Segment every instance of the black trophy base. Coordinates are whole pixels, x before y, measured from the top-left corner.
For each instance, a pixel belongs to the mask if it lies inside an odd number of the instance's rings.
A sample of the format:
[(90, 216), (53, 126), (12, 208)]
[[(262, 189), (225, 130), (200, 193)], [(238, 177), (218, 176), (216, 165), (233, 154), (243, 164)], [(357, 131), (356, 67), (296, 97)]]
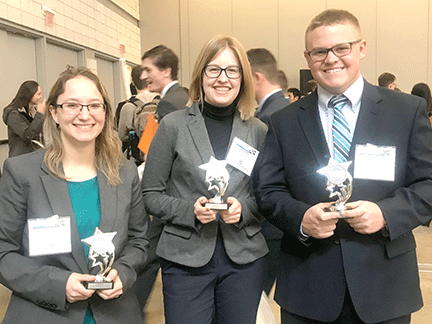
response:
[(222, 211), (230, 209), (229, 208), (229, 204), (227, 203), (215, 203), (207, 202), (206, 204), (205, 202), (205, 207), (207, 207), (211, 209), (212, 210)]
[(114, 283), (115, 282), (110, 281), (106, 281), (98, 282), (95, 281), (91, 282), (84, 282), (84, 286), (86, 289), (93, 290), (106, 290), (113, 289)]

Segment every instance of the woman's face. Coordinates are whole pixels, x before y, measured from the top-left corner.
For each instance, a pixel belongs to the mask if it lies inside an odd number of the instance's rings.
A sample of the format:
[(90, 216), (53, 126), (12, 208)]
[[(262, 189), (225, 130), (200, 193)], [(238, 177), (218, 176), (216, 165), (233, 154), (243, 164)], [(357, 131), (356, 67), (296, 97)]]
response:
[(31, 100), (31, 103), (35, 104), (39, 104), (42, 100), (42, 92), (40, 87), (39, 86), (36, 92), (33, 96)]
[[(58, 105), (63, 105), (63, 109), (59, 107), (55, 108), (51, 106), (50, 111), (55, 122), (59, 125), (61, 132), (61, 137), (64, 144), (68, 143), (74, 146), (79, 146), (83, 144), (94, 143), (97, 137), (102, 131), (105, 121), (105, 112), (104, 108), (94, 109), (104, 103), (103, 97), (97, 88), (94, 82), (87, 78), (80, 76), (68, 80), (65, 84), (65, 92), (59, 96), (57, 100)], [(75, 110), (65, 108), (69, 104), (93, 105), (91, 109), (87, 106)]]
[[(225, 107), (233, 103), (239, 93), (241, 85), (242, 77), (236, 78), (228, 78), (225, 70), (216, 78), (210, 78), (203, 72), (203, 88), (205, 99), (209, 104), (219, 107)], [(218, 54), (209, 62), (207, 66), (213, 66), (221, 68), (234, 67), (240, 68), (240, 63), (233, 51), (227, 47)]]

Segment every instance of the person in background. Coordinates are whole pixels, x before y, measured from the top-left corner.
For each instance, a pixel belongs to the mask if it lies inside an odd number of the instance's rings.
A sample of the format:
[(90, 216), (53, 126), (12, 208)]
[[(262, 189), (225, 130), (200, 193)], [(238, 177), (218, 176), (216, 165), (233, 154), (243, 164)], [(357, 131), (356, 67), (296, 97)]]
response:
[[(44, 122), (44, 134), (47, 148), (26, 155), (7, 159), (4, 164), (4, 173), (0, 181), (0, 209), (2, 213), (0, 220), (0, 282), (13, 292), (3, 323), (142, 323), (141, 314), (135, 294), (130, 289), (145, 261), (147, 240), (145, 234), (147, 229), (148, 217), (144, 208), (137, 170), (134, 164), (123, 157), (118, 139), (113, 127), (113, 111), (105, 89), (96, 75), (86, 68), (68, 67), (54, 84), (47, 101), (48, 110)], [(113, 283), (113, 289), (97, 290), (85, 289), (84, 282), (95, 281), (95, 273), (100, 270), (99, 264), (104, 264), (102, 251), (114, 244), (114, 261), (105, 278)], [(94, 236), (98, 227), (105, 235), (105, 239), (99, 239), (100, 244), (89, 248), (82, 240)], [(101, 255), (92, 254), (99, 250)]]
[(396, 81), (396, 77), (394, 74), (387, 72), (383, 72), (378, 78), (378, 85), (381, 87), (383, 87), (394, 90), (397, 86)]
[[(256, 189), (257, 203), (267, 219), (283, 231), (280, 275), (277, 279), (275, 299), (281, 307), (281, 320), (282, 324), (309, 323), (358, 323), (398, 324), (410, 323), (410, 314), (422, 308), (422, 301), (413, 229), (431, 220), (432, 210), (432, 129), (426, 114), (426, 104), (424, 99), (369, 84), (361, 75), (360, 65), (366, 54), (366, 47), (357, 18), (346, 10), (329, 9), (314, 17), (306, 30), (304, 55), (313, 76), (318, 83), (317, 91), (271, 116), (262, 162), (258, 166)], [(352, 192), (345, 208), (335, 211), (328, 210), (336, 199), (331, 197), (348, 193), (351, 186)]]
[(8, 133), (9, 157), (17, 156), (26, 153), (32, 152), (36, 149), (40, 148), (42, 144), (42, 137), (41, 135), (44, 115), (46, 110), (46, 103), (42, 96), (42, 92), (40, 86), (36, 81), (28, 80), (21, 84), (16, 95), (9, 105), (6, 106), (3, 111), (3, 121), (7, 125)]
[(425, 83), (418, 83), (413, 86), (413, 87), (410, 94), (415, 95), (424, 98), (426, 101), (427, 112), (432, 124), (432, 100), (430, 87)]
[(279, 81), (277, 81), (284, 94), (284, 95), (287, 99), (288, 95), (287, 92), (288, 84), (288, 80), (284, 71), (282, 70), (278, 70), (278, 77), (277, 75), (278, 80)]
[(317, 81), (313, 79), (307, 81), (305, 87), (305, 91), (306, 95), (308, 95), (315, 91), (317, 88)]
[[(180, 323), (219, 323), (254, 324), (262, 291), (265, 266), (265, 256), (268, 251), (264, 237), (260, 232), (262, 217), (258, 211), (253, 192), (251, 175), (254, 165), (254, 155), (263, 148), (267, 126), (254, 117), (254, 96), (251, 69), (243, 46), (233, 37), (215, 36), (206, 43), (199, 54), (193, 70), (190, 91), (190, 107), (170, 114), (163, 119), (151, 144), (146, 163), (142, 184), (144, 199), (148, 213), (166, 222), (157, 247), (157, 253), (161, 261), (166, 324)], [(225, 181), (229, 182), (223, 200), (230, 205), (227, 210), (213, 210), (205, 205), (216, 191), (211, 189)], [(228, 164), (227, 155), (231, 157), (229, 162), (236, 165), (242, 161), (249, 166), (242, 170)], [(247, 153), (238, 151), (243, 147), (248, 147)]]
[(159, 45), (144, 53), (142, 60), (142, 73), (141, 77), (148, 85), (148, 89), (152, 92), (160, 93), (161, 97), (161, 100), (158, 105), (158, 114), (160, 120), (168, 114), (174, 111), (186, 108), (186, 104), (188, 100), (188, 95), (187, 90), (179, 85), (178, 78), (179, 60), (175, 53), (170, 49), (163, 45)]
[(291, 103), (292, 103), (300, 99), (301, 97), (301, 93), (299, 89), (292, 87), (293, 88), (288, 88), (287, 92), (288, 94), (288, 98), (289, 98)]

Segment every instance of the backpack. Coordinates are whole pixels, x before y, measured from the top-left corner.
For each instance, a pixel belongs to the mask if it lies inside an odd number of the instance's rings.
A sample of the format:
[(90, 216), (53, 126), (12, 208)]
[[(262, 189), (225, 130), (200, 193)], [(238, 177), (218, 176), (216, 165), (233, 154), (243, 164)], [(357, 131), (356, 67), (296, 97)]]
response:
[(123, 143), (122, 148), (123, 152), (125, 152), (127, 159), (131, 159), (132, 156), (138, 165), (143, 162), (143, 156), (142, 152), (138, 149), (138, 145), (141, 137), (146, 125), (148, 114), (153, 114), (154, 117), (157, 118), (157, 113), (156, 113), (159, 101), (160, 101), (160, 96), (158, 95), (153, 98), (153, 100), (145, 103), (136, 97), (132, 97), (130, 100), (125, 102), (120, 108), (121, 109), (126, 102), (130, 102), (136, 106), (133, 117), (132, 122), (132, 126), (129, 130), (129, 137), (127, 141)]
[(118, 130), (119, 122), (120, 118), (121, 110), (125, 104), (129, 102), (132, 103), (137, 106), (137, 103), (135, 102), (142, 101), (135, 97), (137, 96), (132, 96), (132, 97), (126, 100), (119, 102), (116, 109), (114, 120), (115, 125), (115, 129)]

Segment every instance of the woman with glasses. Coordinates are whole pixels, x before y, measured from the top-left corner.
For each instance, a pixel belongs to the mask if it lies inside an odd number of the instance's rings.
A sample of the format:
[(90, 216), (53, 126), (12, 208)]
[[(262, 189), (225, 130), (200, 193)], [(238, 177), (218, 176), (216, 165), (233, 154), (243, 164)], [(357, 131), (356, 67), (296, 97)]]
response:
[[(123, 157), (117, 137), (113, 130), (113, 112), (105, 89), (96, 75), (86, 68), (76, 68), (69, 67), (54, 84), (47, 101), (49, 112), (45, 115), (44, 128), (46, 148), (30, 154), (5, 160), (4, 173), (0, 181), (0, 208), (2, 215), (0, 222), (0, 282), (13, 292), (3, 323), (142, 323), (141, 313), (135, 295), (130, 289), (145, 261), (147, 241), (145, 237), (148, 221), (144, 208), (136, 166)], [(90, 287), (96, 279), (95, 273), (106, 272), (97, 288)]]
[[(266, 133), (266, 126), (254, 117), (254, 97), (251, 71), (244, 48), (236, 38), (217, 36), (207, 42), (202, 49), (195, 64), (190, 89), (189, 108), (169, 114), (161, 122), (150, 148), (143, 179), (143, 194), (148, 213), (166, 222), (157, 247), (157, 253), (161, 260), (165, 313), (166, 323), (222, 323), (254, 324), (263, 284), (264, 257), (268, 251), (265, 241), (260, 231), (262, 218), (255, 202), (251, 180), (256, 156), (262, 148)], [(222, 200), (208, 204), (213, 196), (222, 196)]]
[(9, 157), (17, 156), (26, 153), (32, 152), (36, 149), (42, 146), (41, 132), (42, 132), (43, 119), (46, 109), (45, 101), (42, 96), (42, 92), (40, 86), (36, 81), (28, 80), (21, 84), (16, 95), (9, 105), (4, 108), (3, 113), (3, 121), (7, 125), (8, 133)]

